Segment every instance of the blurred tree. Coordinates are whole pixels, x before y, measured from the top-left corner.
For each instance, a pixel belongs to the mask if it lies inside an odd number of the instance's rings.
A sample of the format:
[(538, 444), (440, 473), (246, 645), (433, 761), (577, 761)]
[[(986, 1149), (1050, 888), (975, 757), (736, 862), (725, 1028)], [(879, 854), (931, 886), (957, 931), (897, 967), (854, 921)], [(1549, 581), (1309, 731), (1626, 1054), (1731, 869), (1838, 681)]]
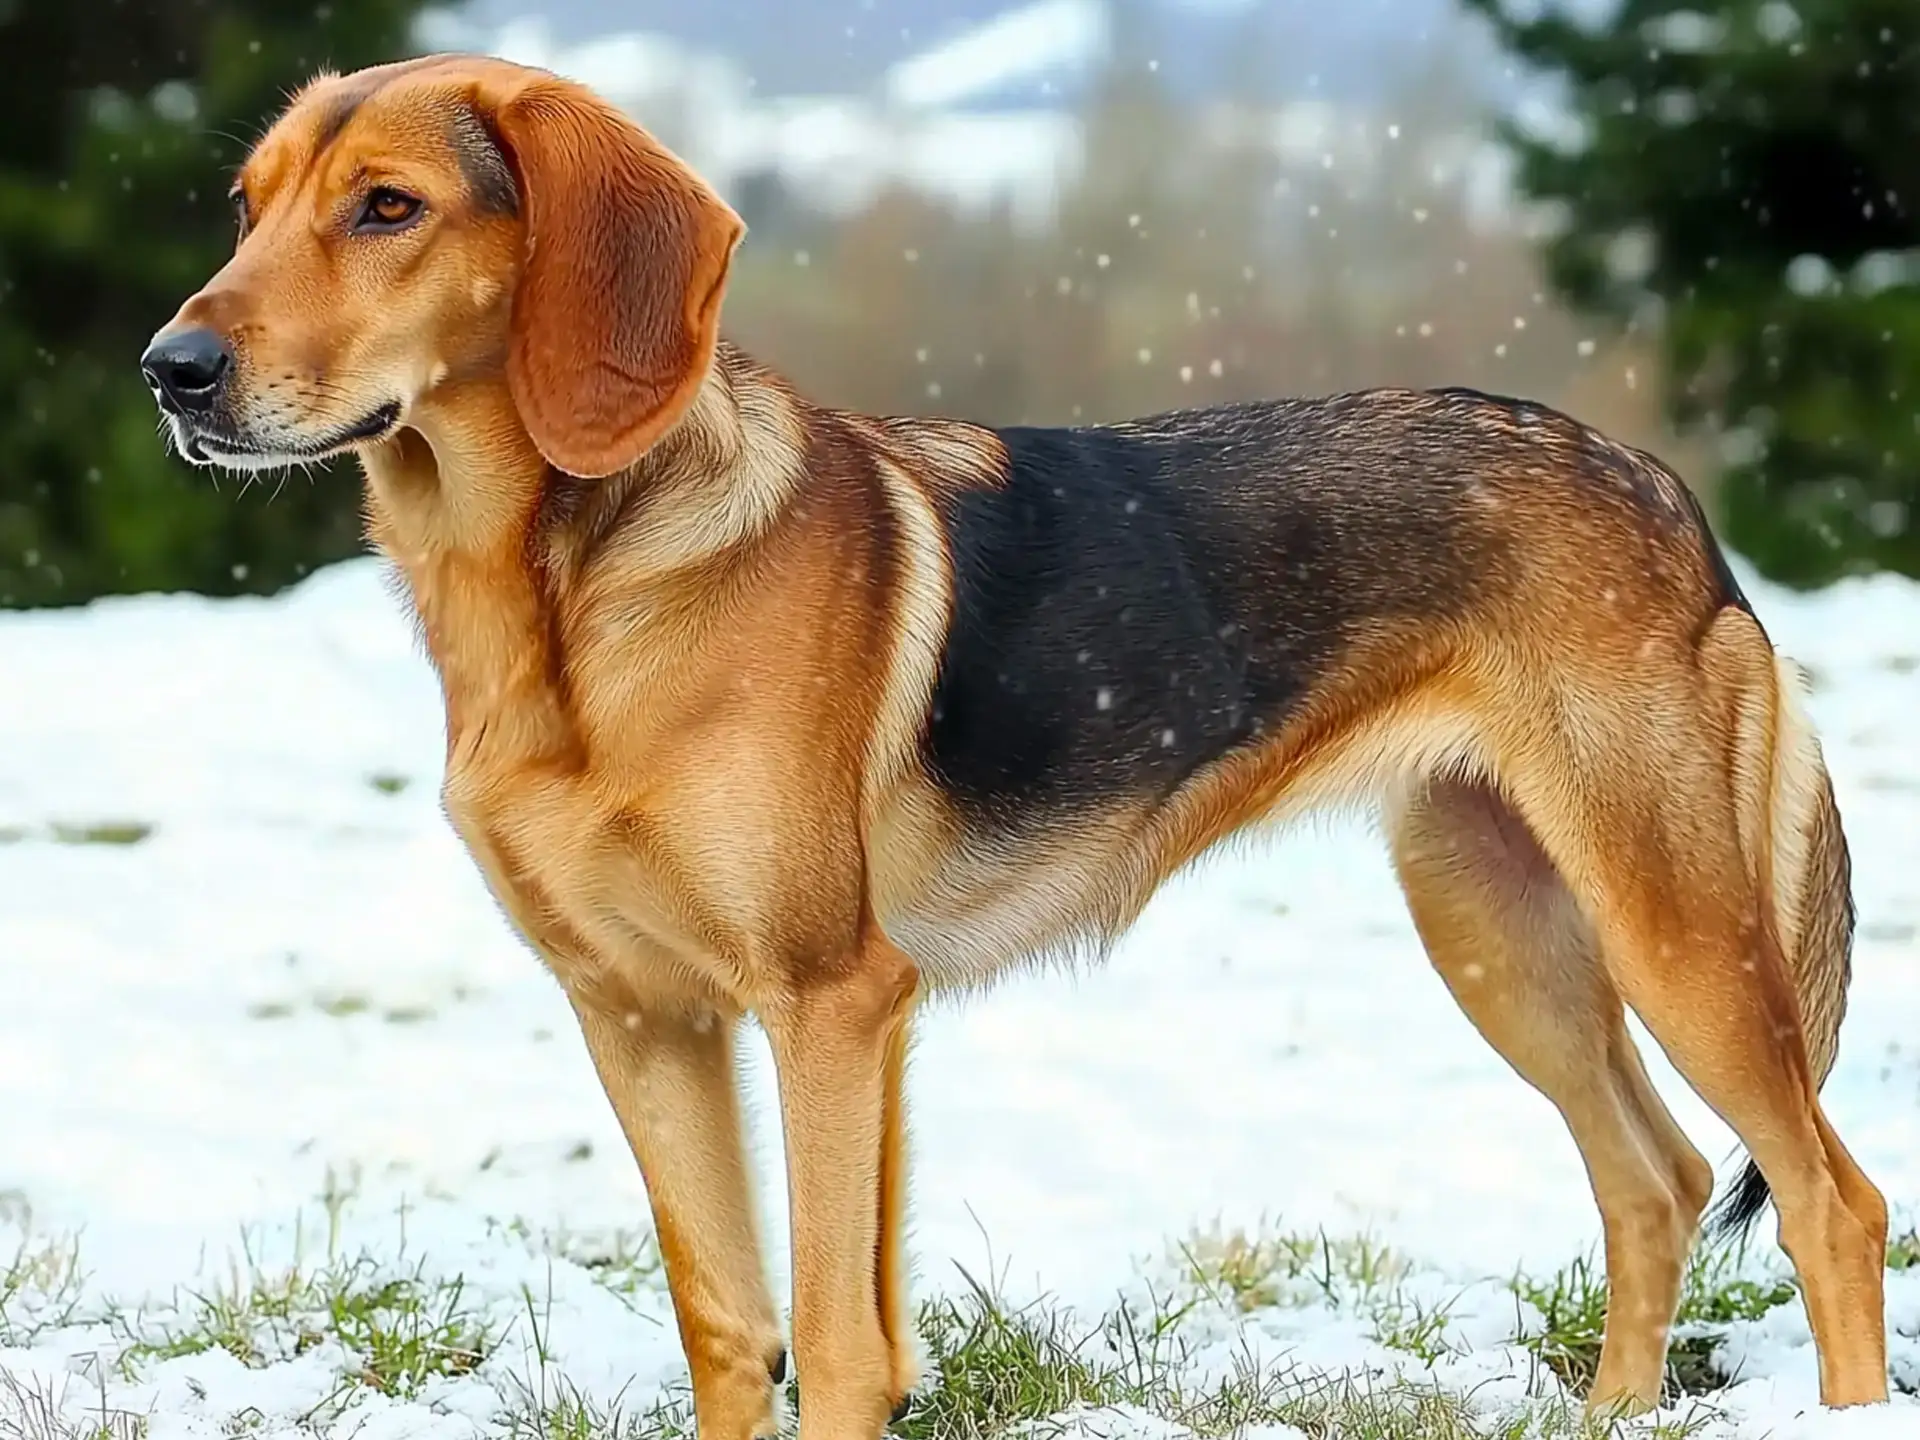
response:
[(1113, 50), (1079, 110), (1080, 143), (1045, 205), (977, 206), (905, 186), (887, 189), (850, 216), (821, 216), (795, 191), (775, 203), (772, 185), (735, 185), (734, 198), (758, 216), (731, 273), (725, 322), (728, 334), (816, 399), (881, 413), (944, 413), (996, 424), (1116, 420), (1172, 407), (1383, 384), (1515, 387), (1573, 408), (1621, 437), (1674, 455), (1681, 446), (1630, 376), (1647, 360), (1634, 338), (1596, 352), (1590, 324), (1549, 299), (1534, 246), (1517, 228), (1480, 224), (1469, 201), (1466, 164), (1482, 136), (1480, 91), (1469, 83), (1466, 20), (1428, 40), (1421, 66), (1387, 75), (1383, 113), (1344, 120), (1317, 106), (1282, 105), (1282, 62), (1298, 7), (1250, 7), (1215, 70), (1173, 87), (1157, 65), (1156, 15), (1135, 2), (1113, 12)]
[(226, 176), (289, 90), (325, 64), (343, 70), (403, 55), (419, 0), (0, 0), (0, 45), (8, 78), (0, 90), (0, 439), (0, 605), (60, 604), (118, 591), (184, 588), (219, 593), (273, 589), (359, 546), (358, 487), (347, 467), (290, 482), (276, 500), (272, 480), (240, 501), (162, 450), (153, 404), (135, 364), (149, 336), (222, 262), (234, 238)]
[(1506, 0), (1467, 0), (1519, 59), (1562, 80), (1575, 122), (1564, 134), (1507, 127), (1525, 193), (1558, 206), (1565, 222), (1547, 250), (1551, 276), (1573, 303), (1627, 322), (1656, 321), (1664, 354), (1669, 414), (1681, 428), (1718, 433), (1723, 461), (1717, 504), (1727, 540), (1773, 578), (1806, 586), (1878, 566), (1920, 576), (1920, 3), (1891, 0), (1622, 0), (1606, 22), (1588, 27), (1555, 8)]

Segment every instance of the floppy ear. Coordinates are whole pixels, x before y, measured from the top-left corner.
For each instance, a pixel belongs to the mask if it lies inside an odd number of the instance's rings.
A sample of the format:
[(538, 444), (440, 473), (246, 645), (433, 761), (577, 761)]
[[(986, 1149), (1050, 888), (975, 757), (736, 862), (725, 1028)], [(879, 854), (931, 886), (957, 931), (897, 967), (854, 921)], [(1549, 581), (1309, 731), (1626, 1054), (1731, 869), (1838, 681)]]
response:
[(544, 78), (507, 97), (492, 113), (492, 124), (518, 182), (523, 232), (522, 268), (513, 304), (507, 375), (514, 400), (535, 446), (558, 469), (588, 478), (611, 474), (630, 466), (685, 412), (712, 364), (724, 281), (744, 226), (736, 214), (687, 166), (611, 106), (576, 84)]

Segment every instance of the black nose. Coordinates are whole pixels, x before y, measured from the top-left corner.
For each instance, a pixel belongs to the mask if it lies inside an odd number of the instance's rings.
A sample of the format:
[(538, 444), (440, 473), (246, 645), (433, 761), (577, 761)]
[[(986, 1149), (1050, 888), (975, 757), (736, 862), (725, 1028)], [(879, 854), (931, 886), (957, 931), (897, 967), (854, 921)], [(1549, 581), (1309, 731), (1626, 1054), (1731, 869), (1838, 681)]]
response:
[(207, 412), (213, 405), (233, 359), (230, 350), (218, 335), (206, 328), (195, 328), (156, 337), (141, 359), (141, 370), (164, 410), (177, 415)]

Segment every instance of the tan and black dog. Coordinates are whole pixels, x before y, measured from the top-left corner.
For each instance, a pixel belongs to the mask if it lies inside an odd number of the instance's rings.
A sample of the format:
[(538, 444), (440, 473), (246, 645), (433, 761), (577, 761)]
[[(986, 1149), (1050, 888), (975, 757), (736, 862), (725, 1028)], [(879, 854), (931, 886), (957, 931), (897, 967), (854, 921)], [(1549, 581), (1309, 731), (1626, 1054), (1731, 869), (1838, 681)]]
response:
[(243, 470), (355, 451), (364, 467), (371, 538), (404, 578), (446, 695), (446, 809), (511, 919), (559, 977), (645, 1177), (706, 1440), (767, 1434), (786, 1352), (757, 1240), (734, 1091), (734, 1027), (757, 1016), (776, 1057), (792, 1201), (793, 1329), (805, 1440), (876, 1437), (917, 1376), (901, 1234), (905, 1187), (903, 1064), (915, 996), (1116, 938), (1165, 879), (1225, 836), (1331, 802), (1377, 801), (1424, 946), (1474, 1025), (1566, 1117), (1604, 1218), (1611, 1313), (1592, 1403), (1635, 1408), (1659, 1398), (1668, 1328), (1712, 1176), (1650, 1085), (1622, 1018), (1629, 1006), (1754, 1156), (1731, 1208), (1749, 1220), (1771, 1194), (1806, 1296), (1827, 1404), (1884, 1399), (1884, 1203), (1819, 1106), (1844, 1006), (1852, 928), (1848, 855), (1825, 766), (1796, 691), (1683, 485), (1662, 465), (1541, 406), (1463, 391), (1380, 391), (1187, 411), (1105, 428), (996, 430), (947, 420), (871, 418), (816, 406), (716, 337), (722, 292), (742, 223), (698, 177), (607, 103), (553, 75), (474, 57), (433, 57), (315, 81), (294, 100), (239, 172), (237, 253), (157, 336), (142, 363), (184, 455)]

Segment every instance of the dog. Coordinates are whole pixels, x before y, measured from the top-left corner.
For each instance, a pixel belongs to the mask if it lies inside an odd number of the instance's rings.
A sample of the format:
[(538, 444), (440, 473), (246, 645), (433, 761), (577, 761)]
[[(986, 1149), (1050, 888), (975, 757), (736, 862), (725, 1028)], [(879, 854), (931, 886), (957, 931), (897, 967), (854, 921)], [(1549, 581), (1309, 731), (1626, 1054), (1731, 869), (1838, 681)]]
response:
[(915, 1001), (1037, 958), (1096, 952), (1124, 932), (1162, 881), (1225, 838), (1331, 803), (1377, 803), (1420, 939), (1462, 1009), (1506, 1061), (1560, 1110), (1584, 1158), (1604, 1225), (1610, 1309), (1590, 1406), (1625, 1413), (1660, 1401), (1668, 1329), (1714, 1176), (1651, 1087), (1623, 1019), (1629, 1006), (1753, 1157), (1723, 1209), (1740, 1226), (1771, 1202), (1803, 1287), (1826, 1405), (1886, 1398), (1883, 1279), (1887, 1208), (1820, 1108), (1845, 1004), (1853, 923), (1848, 847), (1795, 668), (1775, 652), (1685, 485), (1660, 463), (1540, 405), (1458, 389), (1376, 391), (1198, 409), (1104, 427), (994, 429), (947, 419), (866, 417), (813, 404), (716, 333), (741, 220), (701, 178), (607, 102), (564, 78), (490, 59), (438, 55), (315, 80), (295, 97), (238, 172), (236, 252), (156, 337), (140, 362), (182, 455), (238, 471), (355, 453), (364, 471), (369, 536), (402, 580), (445, 694), (445, 809), (509, 919), (558, 977), (644, 1177), (706, 1440), (771, 1434), (788, 1352), (759, 1248), (734, 1091), (733, 1035), (753, 1015), (775, 1056), (792, 1207), (792, 1333), (803, 1440), (879, 1436), (918, 1378), (901, 1231), (906, 1192), (905, 1058)]

